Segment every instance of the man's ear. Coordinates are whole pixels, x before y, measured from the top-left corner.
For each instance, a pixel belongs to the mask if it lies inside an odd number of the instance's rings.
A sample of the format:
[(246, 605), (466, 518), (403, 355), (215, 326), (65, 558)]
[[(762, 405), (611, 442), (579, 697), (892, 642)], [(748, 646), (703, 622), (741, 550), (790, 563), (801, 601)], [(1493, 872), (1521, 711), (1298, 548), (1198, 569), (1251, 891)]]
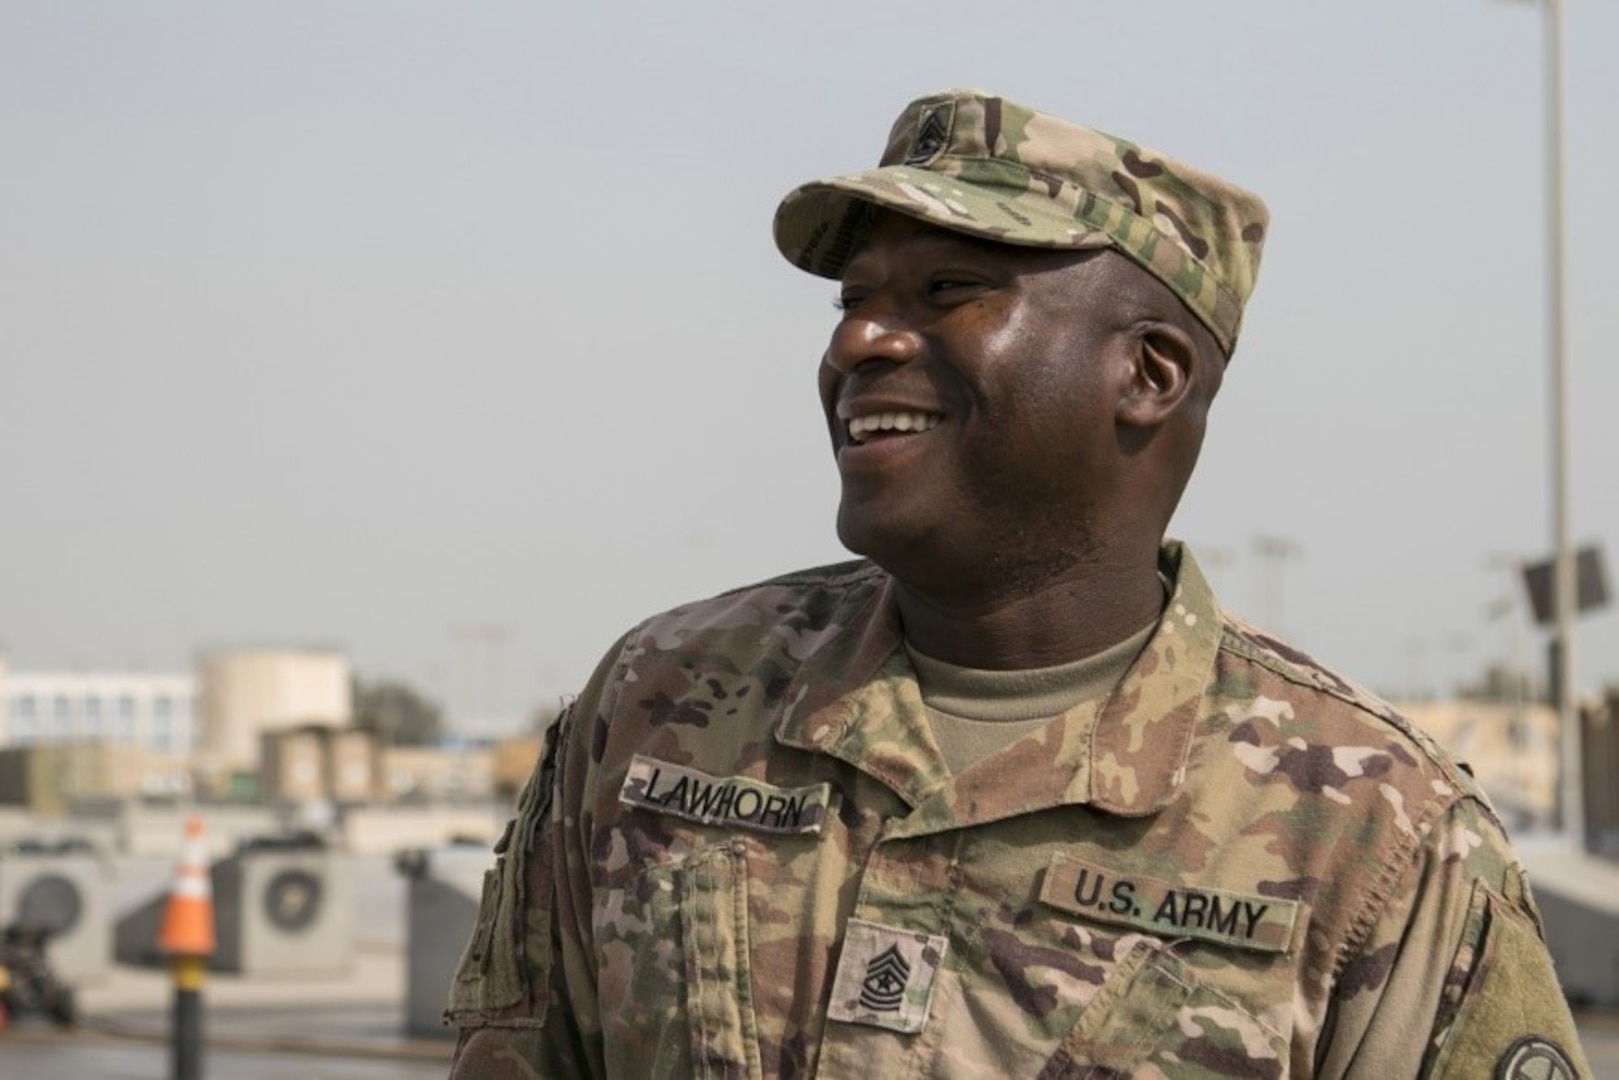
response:
[(1138, 328), (1132, 344), (1130, 377), (1117, 404), (1117, 420), (1122, 425), (1140, 428), (1151, 428), (1163, 424), (1186, 399), (1192, 380), (1194, 366), (1198, 361), (1197, 346), (1191, 335), (1181, 328), (1167, 321), (1155, 321)]

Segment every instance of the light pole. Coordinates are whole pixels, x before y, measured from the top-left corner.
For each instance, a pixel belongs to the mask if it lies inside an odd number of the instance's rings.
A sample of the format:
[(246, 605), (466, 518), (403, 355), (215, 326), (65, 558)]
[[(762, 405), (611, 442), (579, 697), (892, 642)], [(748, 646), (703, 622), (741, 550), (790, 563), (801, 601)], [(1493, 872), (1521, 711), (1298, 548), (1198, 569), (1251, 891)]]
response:
[(1553, 593), (1552, 679), (1559, 724), (1560, 758), (1559, 800), (1563, 830), (1579, 846), (1584, 846), (1583, 768), (1577, 698), (1574, 624), (1576, 612), (1576, 562), (1570, 534), (1568, 391), (1564, 341), (1565, 307), (1563, 281), (1563, 132), (1562, 0), (1538, 0), (1543, 15), (1546, 188), (1546, 341), (1548, 377), (1553, 555)]
[(1570, 531), (1568, 392), (1564, 337), (1565, 305), (1563, 282), (1563, 132), (1562, 0), (1543, 0), (1545, 46), (1547, 193), (1547, 343), (1551, 406), (1553, 525), (1555, 549), (1556, 641), (1559, 725), (1561, 750), (1561, 786), (1564, 832), (1581, 848), (1584, 843), (1583, 771), (1577, 698), (1575, 634), (1576, 596), (1576, 566)]

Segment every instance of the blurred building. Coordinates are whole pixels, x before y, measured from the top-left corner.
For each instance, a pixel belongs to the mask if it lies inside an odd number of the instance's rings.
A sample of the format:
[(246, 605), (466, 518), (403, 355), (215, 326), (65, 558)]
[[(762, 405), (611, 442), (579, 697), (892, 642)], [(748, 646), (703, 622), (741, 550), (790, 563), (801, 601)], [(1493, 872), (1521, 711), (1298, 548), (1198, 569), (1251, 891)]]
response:
[(537, 736), (518, 736), (499, 741), (492, 747), (491, 776), (494, 796), (515, 807), (522, 789), (536, 768), (542, 749), (542, 739)]
[(1520, 828), (1549, 825), (1555, 817), (1559, 764), (1557, 711), (1544, 704), (1456, 700), (1401, 703), (1395, 707), (1460, 761), (1465, 763), (1509, 826)]
[(395, 746), (380, 751), (384, 798), (392, 801), (420, 803), (483, 801), (493, 794), (492, 752), (487, 749), (471, 747), (451, 749), (435, 747)]
[(69, 740), (0, 747), (0, 806), (17, 807), (39, 815), (63, 816), (83, 800), (149, 798), (172, 799), (191, 795), (191, 779), (185, 758), (159, 754), (136, 744), (103, 741)]
[(382, 794), (382, 762), (375, 733), (366, 730), (318, 725), (307, 725), (297, 728), (268, 732), (261, 736), (261, 777), (263, 794), (270, 799), (295, 802), (320, 800), (343, 804), (372, 802)]
[(99, 672), (14, 672), (0, 656), (0, 746), (77, 741), (100, 741), (138, 746), (154, 754), (184, 756), (195, 747), (198, 731), (195, 681), (190, 675)]
[[(1619, 720), (1619, 687), (1610, 687), (1601, 700), (1582, 710), (1582, 750), (1584, 809), (1587, 849), (1611, 859), (1619, 859)], [(1619, 985), (1619, 966), (1613, 972), (1615, 983)]]
[(345, 726), (351, 723), (353, 711), (350, 665), (346, 657), (336, 651), (317, 649), (244, 649), (215, 651), (199, 659), (197, 694), (200, 727), (197, 749), (199, 759), (210, 768), (224, 772), (257, 770), (263, 735), (312, 725)]
[(382, 798), (398, 802), (481, 802), (491, 800), (505, 812), (515, 807), (520, 793), (538, 763), (543, 740), (537, 736), (516, 736), (487, 743), (461, 743), (433, 747), (405, 746), (386, 747), (381, 752), (383, 783)]

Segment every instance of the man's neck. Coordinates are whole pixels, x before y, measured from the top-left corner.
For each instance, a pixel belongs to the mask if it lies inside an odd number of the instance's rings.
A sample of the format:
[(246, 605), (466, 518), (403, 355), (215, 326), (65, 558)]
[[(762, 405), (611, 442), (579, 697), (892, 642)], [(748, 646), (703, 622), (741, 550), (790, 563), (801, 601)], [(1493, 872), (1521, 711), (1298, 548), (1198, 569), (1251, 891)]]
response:
[(921, 653), (959, 666), (991, 670), (1015, 670), (1054, 666), (1092, 655), (1130, 636), (1162, 611), (1164, 596), (1155, 550), (1148, 557), (1099, 563), (1090, 561), (1053, 577), (1044, 587), (1015, 596), (946, 594), (921, 590), (896, 579), (896, 597), (906, 638)]

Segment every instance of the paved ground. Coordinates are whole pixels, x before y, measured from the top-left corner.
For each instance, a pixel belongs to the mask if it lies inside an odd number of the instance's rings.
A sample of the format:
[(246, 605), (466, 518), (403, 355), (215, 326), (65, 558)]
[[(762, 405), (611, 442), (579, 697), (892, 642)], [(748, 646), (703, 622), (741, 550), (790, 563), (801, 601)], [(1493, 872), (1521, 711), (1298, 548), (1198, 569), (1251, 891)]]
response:
[[(298, 978), (210, 974), (204, 988), (205, 1076), (218, 1080), (444, 1080), (453, 1044), (449, 1039), (413, 1037), (405, 1034), (405, 884), (386, 858), (355, 858), (354, 901), (358, 913), (353, 963), (342, 975)], [(39, 1022), (24, 1022), (0, 1033), (0, 1077), (10, 1080), (65, 1077), (116, 1080), (164, 1080), (171, 1075), (168, 1035), (173, 996), (172, 984), (165, 970), (113, 966), (107, 976), (77, 990), (83, 1025), (72, 1031), (55, 1030)], [(163, 860), (120, 859), (113, 868), (114, 910), (123, 909), (162, 884), (170, 870)]]
[[(349, 973), (337, 978), (256, 980), (215, 974), (205, 984), (206, 1075), (215, 1080), (314, 1080), (422, 1080), (445, 1077), (452, 1045), (448, 1039), (409, 1037), (403, 1030), (404, 963), (401, 951), (373, 947), (360, 950)], [(168, 1036), (173, 991), (166, 972), (120, 967), (99, 984), (79, 991), (83, 1025), (77, 1030), (59, 1031), (33, 1020), (0, 1034), (0, 1077), (105, 1077), (111, 1080), (161, 1079), (170, 1075)]]
[[(102, 1080), (165, 1080), (172, 1075), (168, 1047), (103, 1036), (92, 1032), (80, 1033), (69, 1040), (45, 1031), (9, 1032), (0, 1043), (0, 1073), (9, 1078), (98, 1078)], [(212, 1080), (445, 1080), (448, 1062), (399, 1058), (360, 1057), (331, 1053), (257, 1052), (211, 1046), (203, 1060), (204, 1074)]]

